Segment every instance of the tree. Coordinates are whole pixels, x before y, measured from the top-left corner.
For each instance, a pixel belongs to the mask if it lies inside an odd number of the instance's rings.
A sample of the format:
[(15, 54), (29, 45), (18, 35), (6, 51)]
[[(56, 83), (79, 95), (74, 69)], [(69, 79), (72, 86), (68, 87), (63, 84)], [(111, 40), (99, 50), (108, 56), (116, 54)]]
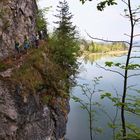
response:
[[(139, 73), (136, 73), (132, 75), (129, 74), (129, 70), (136, 70), (140, 68), (140, 65), (138, 64), (134, 64), (130, 63), (130, 60), (133, 58), (138, 58), (136, 57), (131, 57), (131, 54), (134, 42), (134, 37), (138, 36), (140, 35), (135, 35), (134, 32), (135, 27), (140, 21), (140, 17), (138, 16), (140, 12), (140, 8), (139, 6), (134, 8), (132, 8), (132, 4), (131, 0), (121, 0), (126, 6), (128, 8), (124, 9), (125, 14), (124, 17), (128, 18), (130, 22), (130, 35), (126, 35), (130, 37), (130, 41), (129, 42), (123, 41), (118, 41), (120, 42), (124, 42), (128, 44), (128, 52), (126, 61), (125, 65), (120, 64), (120, 63), (106, 62), (106, 66), (111, 67), (111, 66), (115, 66), (123, 69), (124, 70), (124, 74), (120, 73), (121, 72), (113, 71), (119, 74), (124, 77), (123, 88), (121, 102), (120, 101), (117, 105), (121, 108), (121, 113), (122, 131), (122, 139), (125, 140), (129, 137), (130, 139), (130, 136), (133, 136), (133, 138), (136, 138), (139, 139), (139, 135), (135, 135), (135, 137), (134, 137), (133, 133), (132, 135), (128, 135), (127, 130), (127, 126), (125, 118), (125, 112), (126, 110), (131, 112), (132, 113), (134, 112), (136, 115), (137, 111), (138, 110), (130, 108), (130, 106), (129, 106), (131, 103), (128, 104), (126, 101), (127, 96), (127, 92), (129, 88), (128, 83), (128, 78), (140, 75)], [(97, 5), (97, 9), (101, 11), (103, 11), (107, 4), (108, 6), (116, 4), (115, 0), (103, 0)], [(118, 42), (116, 41), (112, 41), (95, 38), (91, 37), (93, 39), (95, 39), (110, 42)], [(83, 3), (88, 0), (81, 0), (79, 0)], [(91, 0), (89, 0), (89, 1), (93, 1)], [(135, 106), (133, 105), (132, 105), (133, 107)], [(132, 127), (131, 128), (133, 131)], [(139, 109), (138, 111), (140, 111)], [(139, 107), (139, 104), (138, 105)]]
[(66, 68), (72, 68), (76, 66), (76, 54), (78, 53), (78, 49), (77, 38), (76, 39), (77, 34), (76, 30), (76, 26), (73, 26), (72, 22), (71, 21), (73, 17), (73, 15), (69, 12), (69, 8), (68, 4), (66, 0), (61, 1), (63, 2), (59, 1), (59, 5), (57, 6), (57, 10), (58, 14), (54, 16), (58, 19), (56, 22), (54, 22), (57, 26), (57, 28), (55, 30), (55, 36), (57, 43), (56, 41), (55, 54), (55, 59), (58, 63)]
[(47, 13), (50, 8), (51, 7), (47, 7), (43, 9), (38, 9), (36, 16), (36, 30), (39, 34), (41, 37), (41, 30), (43, 33), (43, 35), (47, 36), (47, 22), (45, 18), (45, 14)]
[(94, 126), (93, 125), (94, 117), (96, 113), (95, 108), (95, 107), (99, 107), (101, 105), (97, 102), (92, 100), (94, 99), (93, 98), (96, 93), (99, 94), (102, 90), (97, 89), (97, 87), (99, 83), (99, 82), (102, 77), (95, 77), (95, 79), (93, 81), (93, 89), (90, 88), (89, 85), (85, 84), (81, 85), (78, 86), (80, 87), (82, 91), (82, 95), (87, 99), (85, 100), (81, 99), (78, 97), (74, 95), (71, 96), (72, 99), (76, 102), (80, 103), (80, 105), (81, 109), (85, 110), (87, 112), (89, 123), (89, 128), (90, 134), (89, 132), (90, 140), (93, 140), (96, 134), (102, 131), (101, 130), (101, 129)]

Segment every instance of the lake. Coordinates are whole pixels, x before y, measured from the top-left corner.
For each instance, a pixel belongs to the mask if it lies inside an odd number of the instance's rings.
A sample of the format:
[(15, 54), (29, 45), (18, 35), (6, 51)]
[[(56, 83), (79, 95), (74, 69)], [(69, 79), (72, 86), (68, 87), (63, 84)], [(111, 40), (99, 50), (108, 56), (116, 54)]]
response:
[[(115, 73), (107, 71), (101, 68), (97, 65), (104, 66), (105, 61), (109, 61), (125, 63), (126, 58), (126, 54), (120, 54), (119, 56), (115, 55), (100, 55), (89, 58), (88, 56), (85, 58), (80, 58), (77, 60), (81, 63), (80, 68), (80, 72), (77, 76), (76, 80), (78, 85), (79, 84), (88, 84), (92, 90), (93, 86), (92, 80), (96, 77), (102, 76), (103, 77), (100, 81), (100, 84), (95, 88), (103, 90), (105, 92), (111, 92), (115, 97), (117, 96), (121, 96), (122, 94), (123, 82), (123, 78), (119, 75)], [(93, 97), (93, 102), (99, 102), (101, 105), (101, 107), (94, 107), (96, 111), (95, 115), (94, 116), (93, 126), (96, 128), (97, 127), (102, 129), (102, 132), (93, 136), (95, 136), (94, 140), (113, 140), (113, 131), (108, 125), (108, 124), (112, 118), (112, 121), (116, 115), (116, 111), (118, 111), (116, 121), (119, 127), (120, 128), (121, 128), (120, 117), (120, 110), (118, 110), (113, 106), (111, 101), (110, 100), (106, 98), (102, 100), (100, 96), (103, 92), (101, 93), (95, 93)], [(69, 114), (67, 128), (67, 133), (66, 138), (69, 140), (90, 140), (89, 133), (88, 116), (86, 111), (80, 108), (80, 104), (75, 102), (74, 102), (71, 98), (70, 103), (71, 110)], [(136, 124), (140, 127), (140, 117), (135, 116), (134, 114), (127, 113), (125, 114), (127, 122)], [(81, 87), (77, 86), (72, 88), (71, 93), (72, 94), (86, 101), (86, 97), (82, 95)], [(130, 86), (134, 85), (134, 88), (136, 88), (140, 89), (140, 83), (139, 85), (140, 77), (140, 76), (136, 76), (138, 77), (133, 77), (129, 79), (128, 84)], [(138, 94), (131, 90), (128, 90), (128, 95), (133, 95), (131, 94), (138, 96), (136, 95)], [(134, 59), (130, 61), (133, 62), (140, 64), (140, 59)], [(140, 52), (134, 52), (133, 51), (132, 56), (140, 56)], [(116, 70), (122, 73), (123, 73), (123, 70), (115, 67), (110, 69)], [(140, 72), (138, 71), (130, 71), (129, 73), (130, 75), (136, 73)]]

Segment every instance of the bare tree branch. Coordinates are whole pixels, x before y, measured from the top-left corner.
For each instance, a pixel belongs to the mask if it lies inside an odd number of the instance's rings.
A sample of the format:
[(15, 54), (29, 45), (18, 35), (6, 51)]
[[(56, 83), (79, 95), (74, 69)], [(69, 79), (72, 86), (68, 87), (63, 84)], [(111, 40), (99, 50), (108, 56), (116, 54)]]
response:
[(128, 44), (129, 46), (130, 43), (126, 41), (122, 41), (118, 40), (119, 41), (115, 40), (108, 40), (99, 38), (93, 37), (88, 33), (86, 32), (88, 36), (92, 39), (101, 41), (113, 43), (114, 42), (119, 42), (123, 43), (121, 42)]
[[(140, 34), (135, 34), (137, 35), (133, 35), (133, 37), (137, 37), (140, 36)], [(125, 33), (123, 34), (129, 37), (131, 37), (131, 36)]]
[(131, 36), (125, 33), (123, 34), (126, 36), (131, 37)]
[(133, 111), (130, 109), (126, 109), (125, 107), (125, 111), (126, 111), (130, 113), (132, 113), (138, 116), (140, 115), (140, 113), (136, 113), (133, 109)]
[(136, 59), (140, 58), (139, 56), (132, 56), (134, 57), (130, 57), (130, 59)]
[(107, 71), (110, 71), (118, 74), (122, 76), (123, 78), (124, 76), (121, 72), (109, 69), (107, 69), (104, 67), (103, 67), (97, 63), (96, 62), (97, 67), (98, 65), (100, 69), (101, 68)]
[(127, 78), (138, 76), (140, 76), (140, 73), (136, 73), (138, 74), (129, 75)]
[(126, 2), (124, 1), (126, 0), (122, 0), (122, 2), (128, 6), (128, 3)]
[(136, 83), (135, 85), (131, 85), (126, 88), (129, 89), (133, 87), (137, 86)]
[(139, 48), (140, 46), (133, 46), (133, 48)]
[(140, 36), (140, 34), (137, 34), (132, 37), (136, 37)]

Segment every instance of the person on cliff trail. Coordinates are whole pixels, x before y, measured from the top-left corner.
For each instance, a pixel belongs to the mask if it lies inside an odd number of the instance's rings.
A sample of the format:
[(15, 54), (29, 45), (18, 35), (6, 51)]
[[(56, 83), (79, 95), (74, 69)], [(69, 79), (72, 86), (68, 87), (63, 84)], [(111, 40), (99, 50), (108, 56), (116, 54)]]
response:
[(26, 53), (27, 53), (28, 48), (30, 47), (28, 38), (27, 37), (26, 35), (24, 38), (24, 41), (23, 46)]
[(16, 53), (20, 53), (20, 45), (17, 38), (16, 37), (15, 44), (15, 50), (18, 52)]
[(35, 47), (36, 46), (35, 42), (36, 40), (36, 36), (33, 34), (32, 34), (30, 39), (30, 43), (32, 47)]
[(37, 48), (39, 47), (39, 34), (37, 32), (35, 42), (36, 49)]

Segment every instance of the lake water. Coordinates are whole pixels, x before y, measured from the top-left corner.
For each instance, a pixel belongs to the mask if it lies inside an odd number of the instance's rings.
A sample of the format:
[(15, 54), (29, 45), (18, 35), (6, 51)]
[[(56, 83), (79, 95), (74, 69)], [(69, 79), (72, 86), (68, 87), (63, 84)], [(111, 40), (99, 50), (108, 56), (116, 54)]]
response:
[[(78, 61), (81, 62), (80, 68), (80, 72), (77, 76), (76, 80), (78, 84), (82, 84), (87, 83), (90, 87), (92, 90), (93, 86), (92, 80), (96, 77), (102, 76), (103, 77), (100, 81), (100, 84), (95, 88), (103, 90), (106, 92), (110, 92), (113, 93), (113, 96), (116, 96), (116, 90), (118, 96), (122, 95), (123, 79), (121, 76), (115, 73), (110, 72), (98, 67), (96, 63), (97, 63), (101, 66), (104, 66), (105, 61), (109, 61), (125, 63), (126, 58), (126, 54), (122, 54), (118, 56), (115, 55), (111, 56), (105, 55), (100, 55), (89, 58), (88, 57), (84, 58), (79, 58)], [(70, 111), (68, 120), (67, 129), (67, 134), (66, 138), (69, 140), (90, 140), (89, 135), (89, 134), (88, 116), (86, 111), (80, 108), (80, 104), (75, 102), (71, 99), (70, 102), (71, 111)], [(115, 116), (116, 112), (116, 107), (113, 106), (111, 101), (110, 100), (106, 98), (102, 101), (100, 98), (101, 93), (95, 93), (93, 97), (93, 102), (97, 101), (98, 102), (103, 106), (99, 107), (106, 111), (106, 114), (97, 107), (95, 107), (96, 112), (94, 116), (93, 126), (95, 127), (102, 128), (102, 133), (95, 135), (95, 140), (113, 140), (113, 130), (108, 126), (108, 122), (110, 122), (110, 117), (112, 120)], [(136, 123), (139, 127), (140, 125), (140, 117), (138, 117), (129, 113), (126, 113), (126, 117), (127, 121), (131, 123)], [(131, 86), (131, 85), (135, 85), (134, 89), (135, 88), (136, 88), (140, 89), (140, 83), (139, 85), (140, 77), (140, 76), (136, 76), (138, 77), (133, 77), (129, 79), (128, 85)], [(71, 94), (72, 94), (85, 100), (86, 100), (85, 96), (82, 95), (82, 93), (81, 89), (77, 86), (72, 89)], [(117, 124), (120, 125), (120, 110), (118, 110), (118, 116), (116, 120)], [(139, 56), (140, 52), (134, 52), (133, 51), (132, 56)], [(134, 59), (136, 60), (131, 60), (131, 62), (140, 63), (140, 59)], [(130, 95), (136, 95), (136, 93), (135, 92), (130, 90), (128, 93)], [(111, 69), (116, 70), (123, 73), (123, 70), (122, 70), (118, 68), (113, 68)], [(130, 71), (129, 75), (130, 74), (137, 73), (140, 71)]]

